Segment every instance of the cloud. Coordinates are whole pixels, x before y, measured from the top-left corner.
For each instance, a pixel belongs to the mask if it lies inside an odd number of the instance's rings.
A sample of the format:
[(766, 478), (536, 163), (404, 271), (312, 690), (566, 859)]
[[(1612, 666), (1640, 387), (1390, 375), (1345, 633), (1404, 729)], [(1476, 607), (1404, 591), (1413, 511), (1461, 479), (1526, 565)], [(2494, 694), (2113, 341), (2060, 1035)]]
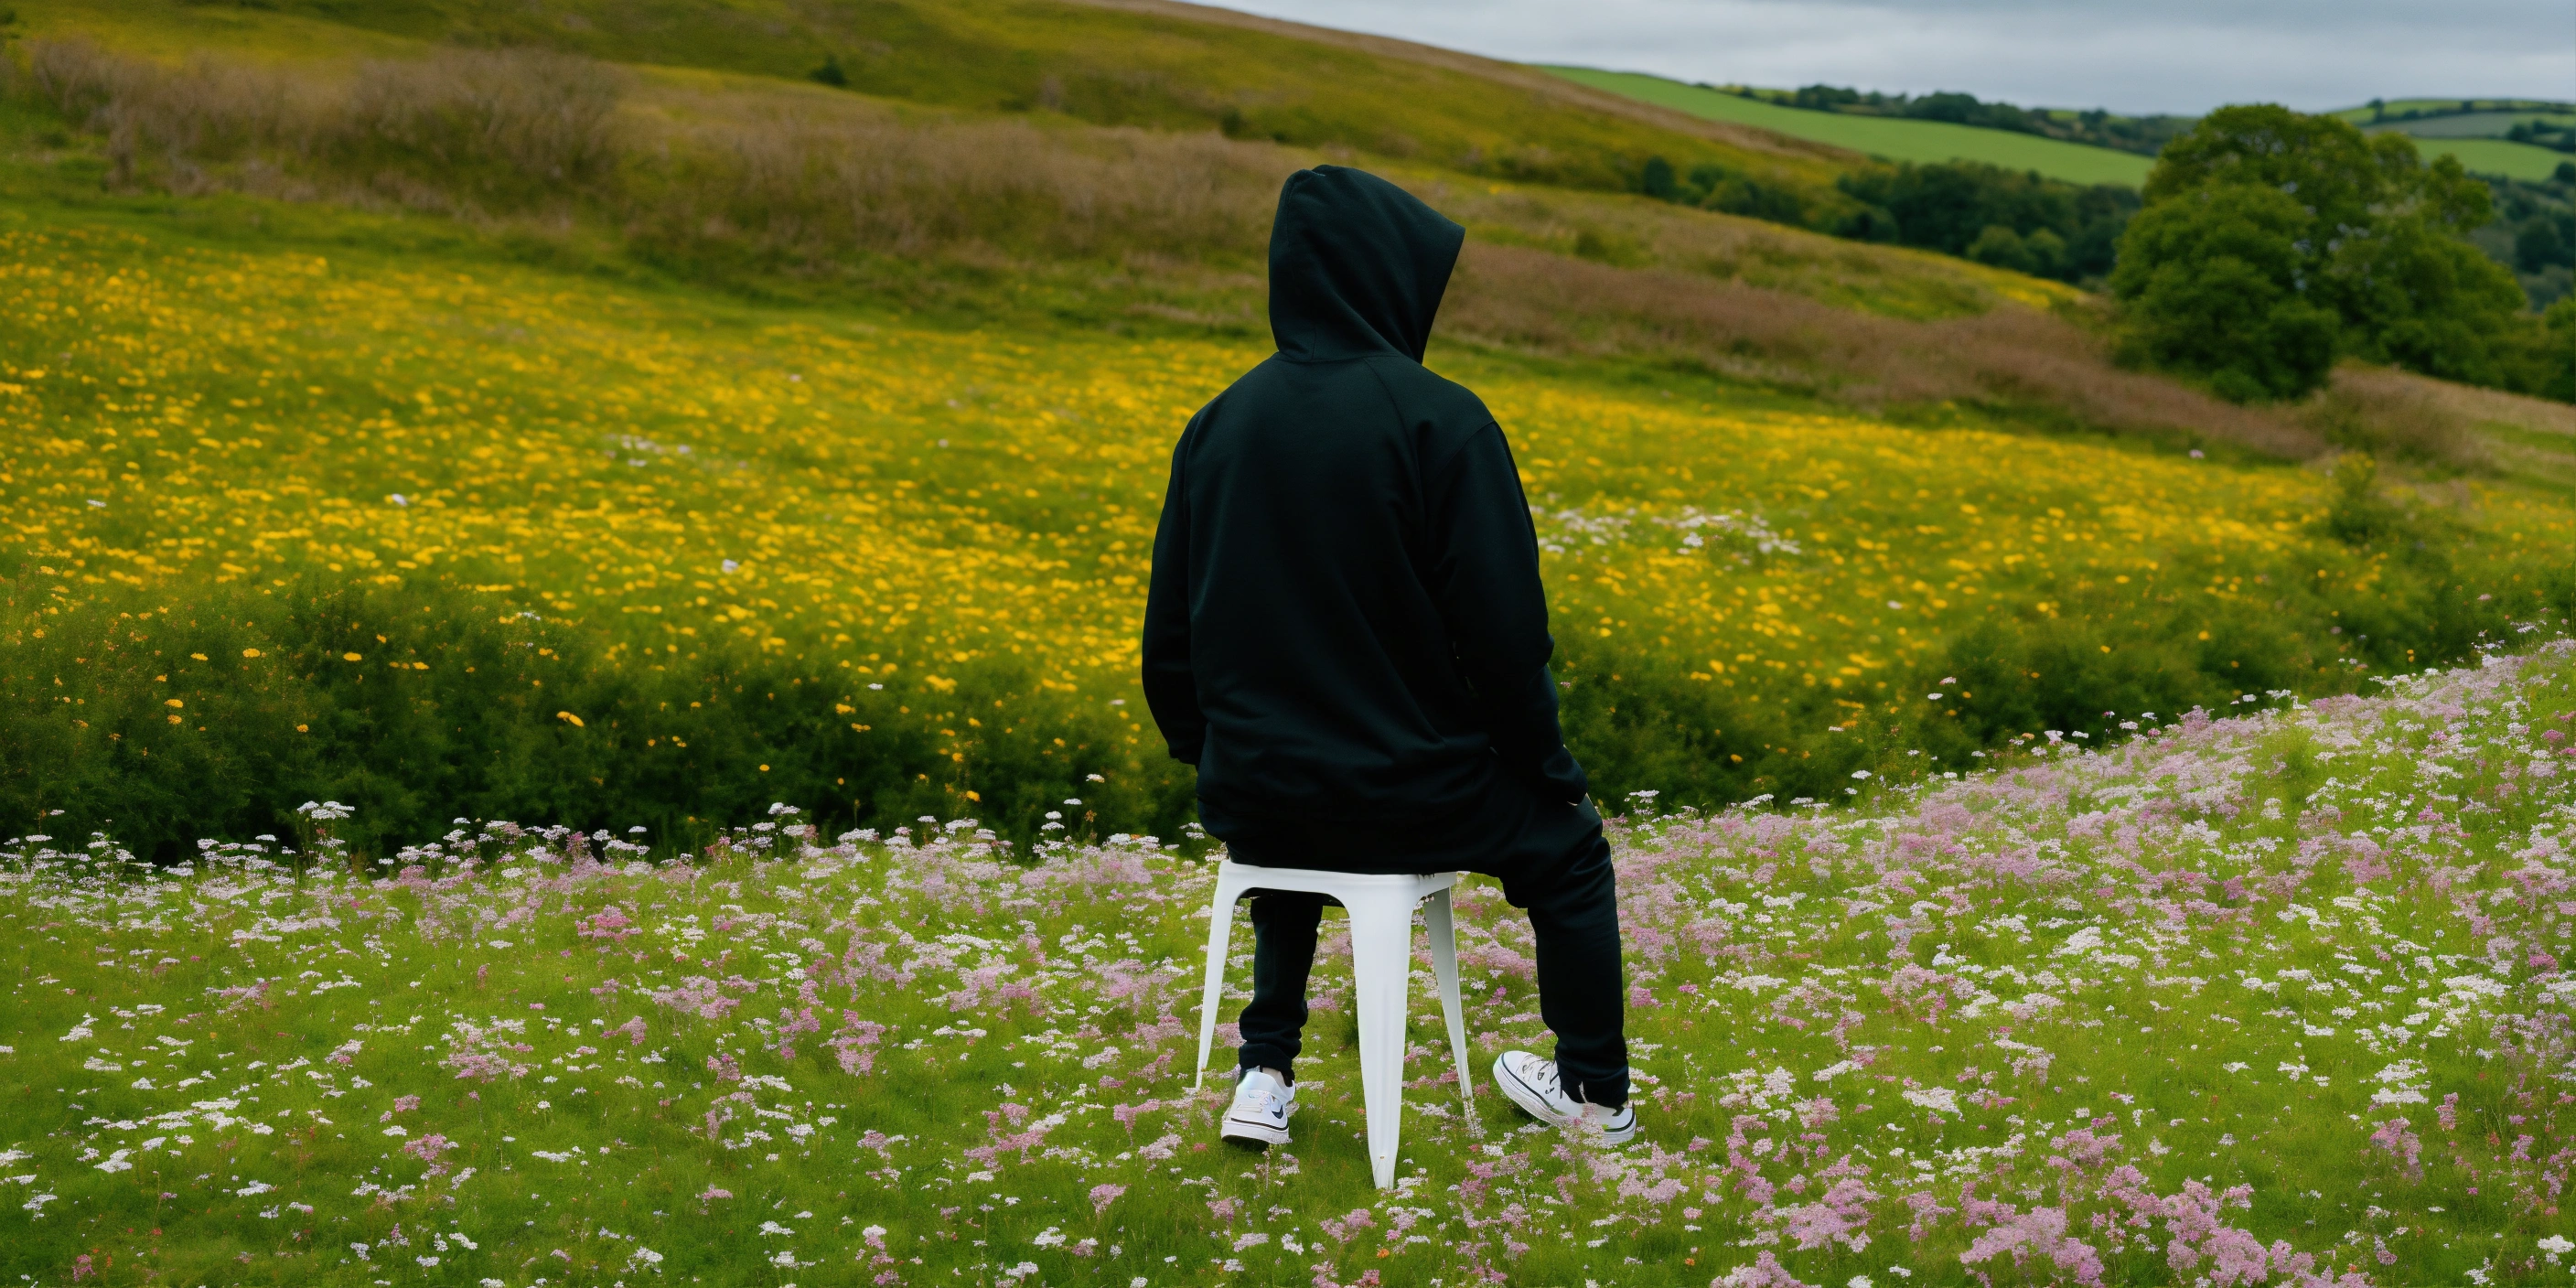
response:
[(1238, 0), (1229, 7), (1302, 22), (1400, 37), (1517, 61), (1562, 62), (1652, 72), (1686, 80), (1783, 86), (1822, 82), (1893, 91), (1961, 90), (2023, 104), (2197, 113), (2230, 102), (2275, 101), (2310, 110), (2356, 105), (2373, 97), (2473, 95), (2567, 98), (2576, 84), (2576, 41), (2569, 41), (2563, 0), (2488, 0), (2476, 5), (2434, 5), (2415, 0), (2166, 0), (2154, 5), (2038, 0), (1878, 0), (1869, 4), (1779, 0)]

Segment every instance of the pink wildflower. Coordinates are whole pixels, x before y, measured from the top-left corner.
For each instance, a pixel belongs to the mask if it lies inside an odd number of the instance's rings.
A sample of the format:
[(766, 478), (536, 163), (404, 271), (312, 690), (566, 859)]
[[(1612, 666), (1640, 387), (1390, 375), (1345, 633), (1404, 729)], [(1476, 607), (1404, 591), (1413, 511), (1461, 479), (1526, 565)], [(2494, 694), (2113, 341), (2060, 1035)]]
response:
[(1779, 1264), (1773, 1253), (1764, 1250), (1751, 1265), (1737, 1267), (1714, 1282), (1713, 1288), (1817, 1288), (1798, 1279)]
[(1328, 1218), (1320, 1222), (1323, 1231), (1338, 1244), (1346, 1243), (1364, 1229), (1373, 1227), (1375, 1223), (1371, 1211), (1366, 1208), (1356, 1208), (1340, 1220)]
[(843, 1011), (843, 1028), (826, 1043), (833, 1049), (837, 1062), (844, 1073), (852, 1076), (865, 1075), (873, 1070), (874, 1049), (885, 1030), (882, 1024), (861, 1019), (855, 1012)]
[(1960, 1257), (1963, 1265), (1973, 1267), (2007, 1253), (2017, 1269), (2034, 1256), (2046, 1258), (2079, 1285), (2099, 1286), (2104, 1268), (2098, 1254), (2088, 1243), (2066, 1236), (2067, 1216), (2063, 1208), (2040, 1208), (2012, 1218), (1984, 1231)]
[(613, 942), (641, 932), (617, 905), (612, 905), (577, 924), (576, 933), (578, 937), (602, 939)]
[(1856, 1252), (1869, 1242), (1865, 1231), (1870, 1221), (1870, 1205), (1880, 1197), (1853, 1179), (1841, 1180), (1815, 1203), (1779, 1210), (1777, 1215), (1800, 1250), (1811, 1250), (1838, 1242)]
[(1089, 1192), (1089, 1197), (1094, 1207), (1096, 1215), (1105, 1213), (1107, 1207), (1126, 1192), (1127, 1187), (1123, 1185), (1104, 1183), (1093, 1187)]
[(402, 1147), (402, 1152), (425, 1161), (429, 1164), (426, 1174), (433, 1177), (445, 1174), (449, 1168), (441, 1161), (441, 1156), (447, 1151), (456, 1147), (456, 1143), (443, 1135), (434, 1133), (406, 1142)]
[(2386, 1121), (2373, 1131), (2369, 1139), (2372, 1145), (2388, 1153), (2411, 1179), (2420, 1179), (2420, 1159), (2422, 1144), (2419, 1136), (2409, 1130), (2410, 1122), (2407, 1118), (2399, 1117)]

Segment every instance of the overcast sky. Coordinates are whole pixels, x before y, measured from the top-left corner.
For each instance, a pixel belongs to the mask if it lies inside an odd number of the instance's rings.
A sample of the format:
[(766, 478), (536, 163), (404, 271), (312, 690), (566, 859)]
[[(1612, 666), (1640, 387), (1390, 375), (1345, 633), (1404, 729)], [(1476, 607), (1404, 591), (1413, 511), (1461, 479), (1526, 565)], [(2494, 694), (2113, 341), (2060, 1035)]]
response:
[(1788, 87), (1819, 82), (1891, 91), (1957, 90), (2029, 105), (2198, 113), (2229, 102), (2273, 101), (2308, 110), (2352, 106), (2374, 97), (2515, 96), (2576, 99), (2576, 4), (2566, 0), (1805, 0), (1226, 0), (1228, 7), (1328, 26), (1401, 37), (1510, 60), (1567, 63), (1656, 73), (1684, 80)]

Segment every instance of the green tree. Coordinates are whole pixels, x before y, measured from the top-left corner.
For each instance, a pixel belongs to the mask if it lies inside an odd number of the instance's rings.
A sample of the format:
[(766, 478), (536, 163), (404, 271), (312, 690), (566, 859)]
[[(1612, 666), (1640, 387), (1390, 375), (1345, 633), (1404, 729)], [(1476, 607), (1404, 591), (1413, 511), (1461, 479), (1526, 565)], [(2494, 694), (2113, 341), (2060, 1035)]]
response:
[(2302, 239), (2310, 224), (2309, 214), (2294, 197), (2270, 187), (2237, 184), (2206, 187), (2148, 207), (2129, 223), (2110, 288), (2126, 305), (2129, 345), (2134, 355), (2152, 364), (2207, 375), (2216, 391), (2235, 400), (2299, 396), (2321, 385), (2335, 358), (2337, 319), (2301, 293)]
[(2511, 274), (2475, 249), (2465, 236), (2493, 216), (2489, 190), (2447, 155), (2428, 163), (2403, 134), (2366, 135), (2346, 121), (2265, 104), (2223, 108), (2167, 147), (2143, 191), (2146, 208), (2129, 226), (2111, 286), (2126, 308), (2132, 351), (2155, 363), (2204, 375), (2230, 396), (2299, 396), (2320, 384), (2337, 351), (2467, 382), (2525, 385), (2531, 323), (2518, 315), (2525, 299)]
[(1666, 158), (1658, 155), (1649, 158), (1644, 165), (1641, 176), (1641, 187), (1645, 195), (1661, 200), (1675, 200), (1680, 196), (1681, 188), (1674, 168)]
[(2379, 148), (2413, 150), (2412, 141), (2397, 133), (2369, 136), (2338, 118), (2308, 115), (2269, 104), (2230, 106), (2209, 114), (2196, 128), (2168, 144), (2140, 194), (2149, 206), (2198, 189), (2238, 184), (2269, 188), (2295, 197), (2319, 228), (2366, 225), (2383, 192), (2382, 166), (2375, 154)]
[(2534, 382), (2535, 392), (2563, 401), (2576, 402), (2576, 295), (2560, 298), (2543, 316), (2544, 328), (2539, 348), (2542, 355), (2539, 372)]
[(2334, 252), (2326, 280), (2344, 322), (2345, 347), (2356, 356), (2446, 378), (2487, 385), (2510, 384), (2503, 359), (2527, 297), (2510, 271), (2443, 226), (2421, 217), (2386, 218), (2371, 233), (2346, 237)]
[(1986, 226), (1964, 251), (1966, 257), (1981, 263), (2026, 273), (2035, 272), (2037, 261), (2025, 239), (2009, 227), (1998, 224), (1991, 224)]

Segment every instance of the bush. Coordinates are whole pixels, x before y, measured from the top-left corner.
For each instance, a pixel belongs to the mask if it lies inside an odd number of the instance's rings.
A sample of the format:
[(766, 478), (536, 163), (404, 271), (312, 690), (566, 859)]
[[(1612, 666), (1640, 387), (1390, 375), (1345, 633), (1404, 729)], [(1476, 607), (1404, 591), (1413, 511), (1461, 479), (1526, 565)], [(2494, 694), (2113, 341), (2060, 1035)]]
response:
[[(893, 710), (894, 696), (744, 649), (651, 664), (593, 632), (450, 588), (297, 587), (266, 594), (201, 585), (180, 602), (138, 595), (59, 608), (18, 591), (0, 642), (0, 832), (113, 833), (147, 857), (176, 858), (198, 837), (288, 832), (298, 803), (330, 798), (359, 808), (340, 833), (364, 847), (443, 832), (451, 817), (546, 818), (582, 828), (648, 826), (659, 839), (687, 841), (786, 801), (835, 826), (904, 824), (924, 813), (980, 816), (1009, 836), (1032, 837), (1046, 810), (1077, 796), (1108, 826), (1175, 837), (1190, 813), (1187, 769), (1149, 757), (1141, 774), (1110, 764), (1111, 730), (1070, 700), (1031, 719), (1069, 748), (1057, 757), (1049, 736), (979, 740), (961, 760)], [(967, 711), (1007, 692), (1021, 708), (1047, 700), (1029, 677), (995, 669), (960, 675), (952, 699)]]
[(2537, 342), (2538, 357), (2533, 364), (2538, 371), (2535, 391), (2544, 396), (2576, 403), (2576, 295), (2559, 299), (2543, 316), (2544, 325)]
[(1864, 204), (1836, 232), (1869, 240), (1889, 240), (2060, 280), (2083, 281), (2110, 272), (2119, 233), (2138, 206), (2136, 193), (2114, 185), (2085, 187), (1977, 163), (1948, 162), (1875, 168), (1841, 177), (1839, 189)]
[(2237, 185), (2204, 190), (2150, 207), (2131, 222), (2110, 288), (2126, 304), (2126, 322), (2132, 353), (2156, 365), (2206, 376), (2219, 393), (2238, 401), (2301, 396), (2322, 386), (2336, 356), (2337, 319), (2301, 294), (2299, 240), (2306, 232), (2309, 217), (2296, 199), (2274, 189)]
[(2455, 234), (2423, 218), (2384, 219), (2376, 235), (2348, 238), (2332, 258), (2326, 280), (2340, 301), (2348, 351), (2360, 357), (2466, 383), (2509, 386), (2507, 356), (2525, 294), (2510, 271)]
[(2024, 273), (2036, 272), (2039, 262), (2030, 245), (2011, 228), (2000, 225), (1988, 225), (1966, 249), (1966, 257), (1975, 261)]
[(2294, 396), (2316, 389), (2336, 351), (2465, 382), (2536, 391), (2548, 383), (2544, 365), (2528, 359), (2541, 340), (2530, 319), (2518, 315), (2526, 297), (2512, 273), (2466, 240), (2494, 211), (2488, 188), (2447, 155), (2427, 164), (2402, 134), (2365, 135), (2346, 121), (2260, 105), (2224, 108), (2168, 147), (2144, 189), (2147, 206), (2124, 236), (2112, 288), (2127, 306), (2132, 350), (2159, 364), (2205, 376), (2231, 397)]

